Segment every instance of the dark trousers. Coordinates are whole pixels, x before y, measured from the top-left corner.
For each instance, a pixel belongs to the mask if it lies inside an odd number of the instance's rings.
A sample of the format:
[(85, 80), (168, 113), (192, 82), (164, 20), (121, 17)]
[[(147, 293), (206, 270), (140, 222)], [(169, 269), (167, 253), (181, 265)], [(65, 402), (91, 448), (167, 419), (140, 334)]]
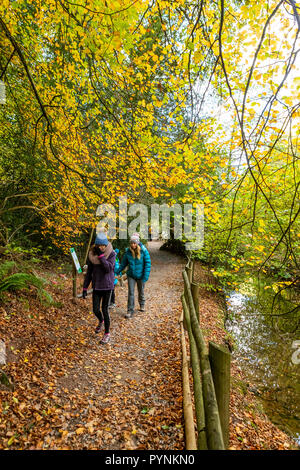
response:
[[(104, 321), (105, 329), (105, 333), (109, 333), (110, 323), (110, 319), (108, 307), (111, 295), (111, 290), (93, 290), (93, 294), (92, 298), (93, 302), (93, 312), (100, 322)], [(100, 308), (100, 304), (102, 298), (101, 310)]]
[(111, 304), (115, 304), (115, 290), (114, 288), (111, 292), (111, 298), (110, 302)]

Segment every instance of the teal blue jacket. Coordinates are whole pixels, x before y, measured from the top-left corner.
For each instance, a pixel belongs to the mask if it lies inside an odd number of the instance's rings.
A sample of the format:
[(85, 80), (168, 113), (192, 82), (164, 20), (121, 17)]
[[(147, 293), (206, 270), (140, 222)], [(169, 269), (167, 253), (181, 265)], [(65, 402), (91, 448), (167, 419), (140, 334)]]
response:
[(128, 265), (129, 267), (127, 273), (128, 276), (133, 278), (137, 280), (140, 279), (145, 283), (148, 279), (150, 274), (151, 266), (151, 260), (150, 255), (148, 251), (142, 243), (138, 243), (141, 249), (141, 254), (140, 259), (134, 258), (131, 253), (130, 248), (127, 248), (124, 255), (121, 263), (117, 271), (118, 275)]
[[(118, 269), (120, 265), (118, 257), (116, 255), (115, 263), (114, 274), (117, 275), (118, 273)], [(115, 276), (114, 285), (115, 286), (118, 282), (118, 280)]]

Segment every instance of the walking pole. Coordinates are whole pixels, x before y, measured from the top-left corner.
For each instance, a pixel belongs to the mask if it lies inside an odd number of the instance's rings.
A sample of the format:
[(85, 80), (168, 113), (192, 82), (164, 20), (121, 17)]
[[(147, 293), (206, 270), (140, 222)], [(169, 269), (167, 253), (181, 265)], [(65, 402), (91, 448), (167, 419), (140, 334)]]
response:
[(86, 263), (87, 259), (91, 243), (94, 231), (94, 228), (92, 228), (90, 235), (90, 236), (87, 249), (86, 252), (83, 264), (83, 267)]

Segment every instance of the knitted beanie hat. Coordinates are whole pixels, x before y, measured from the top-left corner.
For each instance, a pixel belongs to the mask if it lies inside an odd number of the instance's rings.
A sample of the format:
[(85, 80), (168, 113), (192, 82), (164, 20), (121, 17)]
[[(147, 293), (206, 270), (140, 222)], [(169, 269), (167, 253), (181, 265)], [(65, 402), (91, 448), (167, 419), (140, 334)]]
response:
[(138, 233), (134, 233), (131, 237), (130, 239), (130, 243), (134, 243), (138, 244), (140, 241), (139, 235)]
[(105, 228), (101, 228), (98, 232), (96, 236), (95, 243), (97, 245), (103, 245), (107, 246), (109, 242), (108, 241), (106, 234), (106, 232)]

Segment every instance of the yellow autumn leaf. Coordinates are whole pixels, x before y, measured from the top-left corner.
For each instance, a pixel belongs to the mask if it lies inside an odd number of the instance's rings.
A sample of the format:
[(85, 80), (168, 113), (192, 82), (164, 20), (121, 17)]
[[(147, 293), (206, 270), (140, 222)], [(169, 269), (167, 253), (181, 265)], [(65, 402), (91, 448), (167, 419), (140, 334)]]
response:
[(84, 433), (85, 432), (85, 428), (84, 427), (81, 427), (77, 428), (75, 432), (76, 432), (77, 435), (80, 435)]
[(8, 440), (7, 445), (10, 446), (12, 445), (16, 438), (15, 434), (14, 436), (13, 436)]

